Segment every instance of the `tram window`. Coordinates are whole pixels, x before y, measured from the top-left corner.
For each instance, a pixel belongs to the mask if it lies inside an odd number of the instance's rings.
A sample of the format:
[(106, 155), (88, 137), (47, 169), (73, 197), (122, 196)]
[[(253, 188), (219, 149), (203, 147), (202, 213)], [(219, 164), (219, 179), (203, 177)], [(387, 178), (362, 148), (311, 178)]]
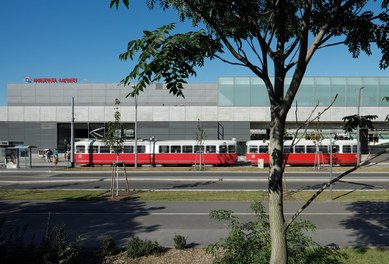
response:
[(206, 153), (216, 153), (216, 146), (214, 145), (210, 145), (206, 146)]
[(329, 151), (328, 150), (328, 146), (319, 146), (319, 152), (324, 153), (328, 153)]
[(316, 153), (316, 146), (306, 146), (306, 152), (309, 153)]
[(98, 146), (89, 146), (88, 149), (88, 153), (98, 153)]
[(220, 145), (219, 148), (219, 153), (227, 153), (227, 146), (225, 145)]
[(123, 149), (121, 146), (113, 146), (111, 154), (112, 153), (122, 153)]
[(100, 153), (110, 153), (110, 147), (106, 146), (100, 146)]
[(123, 149), (123, 153), (134, 153), (134, 146), (124, 146)]
[(333, 145), (332, 148), (332, 153), (338, 153), (339, 151), (339, 145)]
[(204, 153), (204, 146), (195, 145), (194, 149), (195, 153)]
[(178, 145), (174, 146), (171, 146), (171, 153), (181, 153), (181, 146), (176, 146)]
[(350, 145), (344, 145), (343, 148), (343, 153), (351, 153), (352, 150)]
[(352, 145), (352, 149), (353, 153), (357, 153), (358, 152), (357, 149), (357, 145)]
[(305, 146), (295, 146), (295, 153), (305, 153)]
[(146, 148), (144, 147), (146, 146), (140, 145), (142, 146), (137, 146), (137, 152), (140, 153), (145, 153)]
[(193, 146), (189, 145), (184, 145), (183, 148), (182, 152), (185, 153), (193, 153)]
[(236, 151), (235, 145), (228, 145), (228, 153), (235, 153)]
[(248, 151), (250, 153), (258, 153), (258, 146), (250, 145), (249, 144)]
[(76, 146), (76, 153), (85, 153), (85, 146)]
[(170, 151), (169, 150), (170, 146), (166, 145), (163, 145), (159, 146), (159, 153), (169, 153)]
[(368, 141), (371, 143), (376, 143), (380, 140), (379, 139), (378, 135), (373, 134), (369, 134), (368, 137)]
[(268, 146), (259, 146), (259, 153), (268, 153)]
[(291, 146), (287, 145), (283, 147), (283, 152), (286, 153), (293, 153), (293, 150)]

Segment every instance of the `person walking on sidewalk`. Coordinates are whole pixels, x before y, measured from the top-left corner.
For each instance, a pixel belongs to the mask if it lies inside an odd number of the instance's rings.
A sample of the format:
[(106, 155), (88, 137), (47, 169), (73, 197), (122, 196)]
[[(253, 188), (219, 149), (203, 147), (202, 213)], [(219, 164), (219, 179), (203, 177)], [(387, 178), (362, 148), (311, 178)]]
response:
[(56, 167), (58, 163), (59, 154), (57, 148), (55, 148), (53, 154), (53, 162), (55, 166)]

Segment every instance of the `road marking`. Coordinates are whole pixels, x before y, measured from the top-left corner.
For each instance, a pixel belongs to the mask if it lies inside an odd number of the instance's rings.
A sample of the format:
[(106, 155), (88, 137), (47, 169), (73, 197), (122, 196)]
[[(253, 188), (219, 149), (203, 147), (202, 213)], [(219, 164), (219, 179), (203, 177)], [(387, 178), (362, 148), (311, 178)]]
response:
[[(117, 215), (140, 216), (209, 216), (210, 212), (197, 212), (199, 213), (191, 212), (159, 212), (161, 213), (155, 212), (121, 212), (52, 212), (51, 210), (50, 215), (83, 215), (87, 216), (94, 215)], [(302, 212), (299, 216), (358, 216), (361, 214), (356, 212), (333, 213), (329, 212), (307, 213)], [(49, 212), (4, 212), (3, 210), (0, 214), (9, 214), (32, 215), (47, 215)], [(365, 217), (368, 216), (389, 216), (389, 213), (381, 212), (379, 213), (365, 213), (361, 216)], [(237, 216), (255, 216), (255, 213), (232, 213), (232, 215)], [(284, 213), (285, 216), (291, 216), (295, 215), (295, 213)], [(268, 215), (268, 213), (265, 214)]]
[[(241, 182), (268, 182), (268, 179), (239, 178), (227, 179), (229, 178), (130, 178), (127, 180), (132, 182), (139, 181), (162, 181), (185, 182)], [(111, 181), (111, 178), (103, 178), (81, 179), (65, 179), (51, 178), (47, 180), (0, 180), (0, 183), (13, 184), (22, 184), (45, 183), (55, 183), (84, 182), (104, 182)], [(305, 181), (314, 182), (319, 182), (324, 183), (328, 182), (328, 178), (287, 178), (286, 181), (289, 182), (307, 182)], [(344, 178), (339, 183), (345, 182), (349, 182), (353, 181), (358, 182), (363, 180), (370, 182), (380, 182), (386, 179), (379, 178), (369, 179), (348, 178)], [(120, 177), (119, 181), (124, 181), (126, 180)]]

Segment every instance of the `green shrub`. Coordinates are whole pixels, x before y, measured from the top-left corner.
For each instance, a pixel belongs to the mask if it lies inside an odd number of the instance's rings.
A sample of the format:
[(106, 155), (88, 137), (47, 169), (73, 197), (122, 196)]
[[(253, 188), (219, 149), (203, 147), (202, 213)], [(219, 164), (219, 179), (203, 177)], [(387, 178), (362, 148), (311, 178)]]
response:
[(34, 263), (39, 255), (37, 254), (37, 250), (31, 240), (30, 244), (25, 244), (25, 234), (27, 230), (27, 224), (23, 228), (15, 227), (5, 227), (6, 219), (4, 216), (0, 221), (0, 263), (14, 264), (25, 263)]
[(152, 242), (152, 241), (145, 239), (147, 240), (142, 240), (138, 237), (134, 236), (129, 239), (129, 240), (127, 244), (126, 252), (128, 257), (133, 258), (137, 258), (143, 256), (151, 255), (160, 253), (164, 250), (163, 249), (159, 244), (157, 241)]
[(77, 259), (80, 253), (79, 238), (69, 241), (66, 238), (64, 225), (51, 225), (50, 218), (51, 220), (50, 214), (49, 214), (41, 244), (35, 244), (32, 238), (29, 244), (25, 244), (25, 234), (27, 229), (26, 225), (21, 231), (19, 227), (9, 228), (4, 232), (5, 219), (0, 219), (0, 262), (3, 263), (13, 264), (26, 263), (52, 264), (57, 263), (63, 264), (72, 263), (77, 263)]
[[(271, 252), (270, 232), (269, 219), (264, 210), (263, 205), (259, 202), (255, 202), (251, 207), (255, 215), (255, 219), (245, 223), (240, 223), (238, 218), (232, 214), (232, 211), (223, 210), (215, 210), (210, 212), (210, 217), (222, 221), (230, 221), (230, 229), (228, 237), (224, 240), (215, 244), (212, 244), (207, 247), (207, 252), (212, 253), (215, 257), (214, 263), (223, 264), (236, 264), (269, 263)], [(316, 228), (313, 224), (305, 220), (301, 220), (295, 222), (289, 226), (287, 234), (288, 252), (288, 263), (293, 264), (303, 264), (308, 263), (323, 264), (330, 263), (335, 264), (342, 263), (341, 260), (344, 256), (337, 249), (321, 246), (305, 235), (306, 231), (312, 231)]]
[(185, 237), (180, 235), (175, 234), (177, 235), (174, 236), (174, 240), (175, 248), (178, 249), (185, 249), (187, 246), (187, 241)]
[(49, 264), (54, 264), (61, 263), (59, 264), (75, 263), (81, 251), (79, 245), (80, 237), (77, 238), (68, 242), (65, 232), (65, 224), (59, 224), (52, 226), (50, 222), (51, 217), (49, 215), (41, 245), (39, 249), (39, 254), (42, 259), (42, 263)]
[(117, 246), (115, 242), (112, 237), (113, 236), (106, 235), (102, 237), (100, 243), (101, 241), (101, 248), (100, 248), (102, 257), (103, 256), (109, 256), (114, 254), (117, 250)]

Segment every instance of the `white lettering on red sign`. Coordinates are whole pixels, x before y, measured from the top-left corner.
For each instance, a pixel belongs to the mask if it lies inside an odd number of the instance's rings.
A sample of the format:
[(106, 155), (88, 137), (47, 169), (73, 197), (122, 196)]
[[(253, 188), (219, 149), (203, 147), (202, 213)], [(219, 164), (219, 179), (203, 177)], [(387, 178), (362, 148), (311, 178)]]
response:
[(76, 78), (64, 78), (56, 80), (58, 79), (56, 78), (34, 78), (33, 81), (35, 83), (58, 83), (56, 82), (63, 83), (77, 83), (78, 79)]

